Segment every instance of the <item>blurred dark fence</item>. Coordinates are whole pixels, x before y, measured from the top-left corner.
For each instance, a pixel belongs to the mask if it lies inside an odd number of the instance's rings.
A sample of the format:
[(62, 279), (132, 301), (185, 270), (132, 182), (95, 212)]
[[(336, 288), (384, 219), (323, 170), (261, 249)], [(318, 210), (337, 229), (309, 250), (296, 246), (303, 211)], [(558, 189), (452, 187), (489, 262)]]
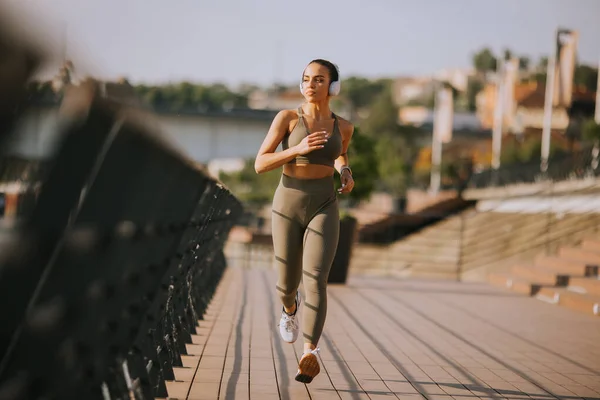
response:
[(227, 265), (222, 250), (230, 229), (242, 212), (242, 206), (233, 195), (113, 104), (94, 98), (82, 118), (74, 120), (63, 130), (59, 151), (48, 165), (31, 210), (0, 250), (0, 399), (150, 399), (167, 396), (164, 380), (174, 380), (173, 367), (182, 365), (181, 358)]

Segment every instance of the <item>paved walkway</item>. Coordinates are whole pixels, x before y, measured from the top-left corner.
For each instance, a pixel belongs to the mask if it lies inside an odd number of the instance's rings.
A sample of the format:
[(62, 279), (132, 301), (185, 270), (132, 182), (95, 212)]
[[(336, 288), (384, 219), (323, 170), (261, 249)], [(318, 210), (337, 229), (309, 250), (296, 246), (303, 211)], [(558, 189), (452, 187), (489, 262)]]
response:
[(276, 326), (281, 308), (275, 295), (275, 274), (272, 270), (228, 268), (211, 304), (205, 321), (201, 321), (199, 334), (195, 336), (185, 360), (186, 368), (176, 370), (178, 382), (168, 382), (170, 397), (180, 399), (255, 399), (259, 400), (376, 399), (600, 399), (600, 319), (581, 314), (482, 284), (363, 278), (351, 278), (347, 286), (329, 286), (329, 311), (324, 334), (320, 342), (322, 373), (308, 386), (293, 379), (302, 349), (301, 339), (293, 346), (280, 340)]

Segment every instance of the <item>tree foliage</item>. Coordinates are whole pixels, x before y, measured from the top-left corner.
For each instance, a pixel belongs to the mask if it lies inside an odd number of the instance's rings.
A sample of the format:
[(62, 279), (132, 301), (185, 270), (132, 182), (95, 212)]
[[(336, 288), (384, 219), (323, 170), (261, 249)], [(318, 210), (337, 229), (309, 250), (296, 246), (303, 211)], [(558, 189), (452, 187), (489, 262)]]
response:
[[(503, 143), (501, 155), (501, 164), (508, 165), (518, 163), (527, 163), (541, 160), (541, 151), (542, 145), (541, 138), (537, 137), (526, 138), (522, 143), (515, 140)], [(550, 146), (549, 156), (553, 157), (566, 152), (566, 149), (563, 148), (554, 141), (551, 141)]]
[(373, 138), (364, 134), (359, 127), (355, 127), (354, 133), (348, 151), (348, 157), (352, 170), (355, 186), (352, 192), (348, 195), (351, 200), (358, 201), (368, 199), (375, 188), (375, 184), (380, 177), (379, 159), (375, 150), (376, 142)]
[(254, 168), (254, 159), (246, 159), (242, 169), (231, 173), (223, 172), (219, 173), (219, 178), (231, 191), (236, 196), (244, 203), (251, 206), (260, 206), (270, 203), (280, 179), (281, 173), (281, 168), (269, 171), (261, 174), (257, 174)]
[(594, 93), (597, 89), (598, 69), (594, 68), (587, 65), (577, 65), (574, 72), (574, 84), (577, 86), (581, 86)]
[(381, 178), (379, 181), (379, 189), (400, 197), (404, 195), (410, 183), (412, 172), (412, 166), (409, 158), (404, 150), (407, 148), (406, 142), (406, 138), (399, 135), (385, 135), (378, 139), (376, 146), (376, 152), (379, 162), (379, 173)]
[(492, 72), (496, 70), (497, 63), (497, 59), (493, 53), (492, 50), (486, 47), (473, 55), (472, 63), (476, 70), (481, 73)]
[(583, 137), (585, 140), (592, 141), (596, 141), (596, 142), (600, 141), (600, 124), (596, 123), (594, 120), (590, 119), (591, 120), (586, 121), (583, 128)]
[(342, 94), (349, 102), (351, 106), (353, 115), (357, 113), (360, 110), (366, 108), (372, 108), (371, 105), (378, 95), (387, 90), (393, 82), (389, 79), (370, 80), (362, 77), (350, 77), (342, 81)]
[(472, 112), (476, 111), (477, 101), (477, 96), (484, 87), (484, 83), (481, 79), (473, 78), (468, 79), (466, 95), (467, 109)]
[(392, 134), (397, 130), (398, 124), (398, 109), (393, 100), (390, 90), (384, 90), (377, 95), (373, 100), (368, 112), (368, 116), (361, 122), (361, 126), (367, 134), (372, 135)]
[(141, 85), (135, 86), (136, 94), (148, 105), (156, 109), (182, 110), (185, 109), (195, 109), (207, 111), (213, 111), (231, 108), (246, 108), (248, 105), (248, 94), (241, 93), (237, 93), (229, 89), (226, 85), (218, 83), (209, 85), (197, 84), (186, 82), (161, 86), (153, 86)]
[(403, 126), (398, 123), (398, 108), (393, 101), (390, 90), (384, 90), (374, 100), (367, 118), (361, 123), (361, 127), (366, 134), (373, 138), (375, 142), (374, 148), (378, 163), (379, 172), (378, 187), (396, 196), (402, 196), (411, 183), (412, 175), (412, 167), (418, 151), (415, 144), (417, 136), (421, 133), (420, 129), (410, 126)]

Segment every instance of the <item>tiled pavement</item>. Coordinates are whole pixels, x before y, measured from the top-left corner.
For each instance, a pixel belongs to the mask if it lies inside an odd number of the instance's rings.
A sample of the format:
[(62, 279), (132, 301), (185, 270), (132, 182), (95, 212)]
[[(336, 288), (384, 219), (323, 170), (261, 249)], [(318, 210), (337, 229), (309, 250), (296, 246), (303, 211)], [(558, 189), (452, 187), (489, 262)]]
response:
[(322, 372), (310, 385), (304, 385), (293, 380), (302, 346), (301, 338), (294, 346), (281, 341), (276, 326), (281, 308), (275, 295), (275, 274), (272, 270), (228, 268), (190, 349), (184, 367), (176, 371), (177, 382), (167, 382), (170, 399), (292, 399), (479, 399), (600, 399), (600, 318), (581, 314), (483, 284), (363, 278), (353, 278), (344, 286), (329, 286), (329, 307), (325, 330), (320, 343)]

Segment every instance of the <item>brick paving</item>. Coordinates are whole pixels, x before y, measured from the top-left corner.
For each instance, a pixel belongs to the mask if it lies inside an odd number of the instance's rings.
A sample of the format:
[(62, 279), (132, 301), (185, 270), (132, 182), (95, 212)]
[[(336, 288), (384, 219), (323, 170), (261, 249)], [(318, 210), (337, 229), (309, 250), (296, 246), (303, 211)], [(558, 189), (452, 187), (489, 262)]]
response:
[(529, 297), (511, 293), (483, 284), (351, 277), (347, 285), (329, 285), (328, 318), (320, 344), (321, 374), (308, 386), (293, 380), (302, 350), (301, 339), (292, 346), (280, 340), (277, 327), (281, 307), (275, 293), (275, 274), (273, 270), (228, 268), (197, 334), (189, 345), (184, 367), (176, 370), (176, 382), (167, 382), (170, 399), (255, 399), (259, 400), (378, 399), (600, 399), (600, 319), (544, 303)]

